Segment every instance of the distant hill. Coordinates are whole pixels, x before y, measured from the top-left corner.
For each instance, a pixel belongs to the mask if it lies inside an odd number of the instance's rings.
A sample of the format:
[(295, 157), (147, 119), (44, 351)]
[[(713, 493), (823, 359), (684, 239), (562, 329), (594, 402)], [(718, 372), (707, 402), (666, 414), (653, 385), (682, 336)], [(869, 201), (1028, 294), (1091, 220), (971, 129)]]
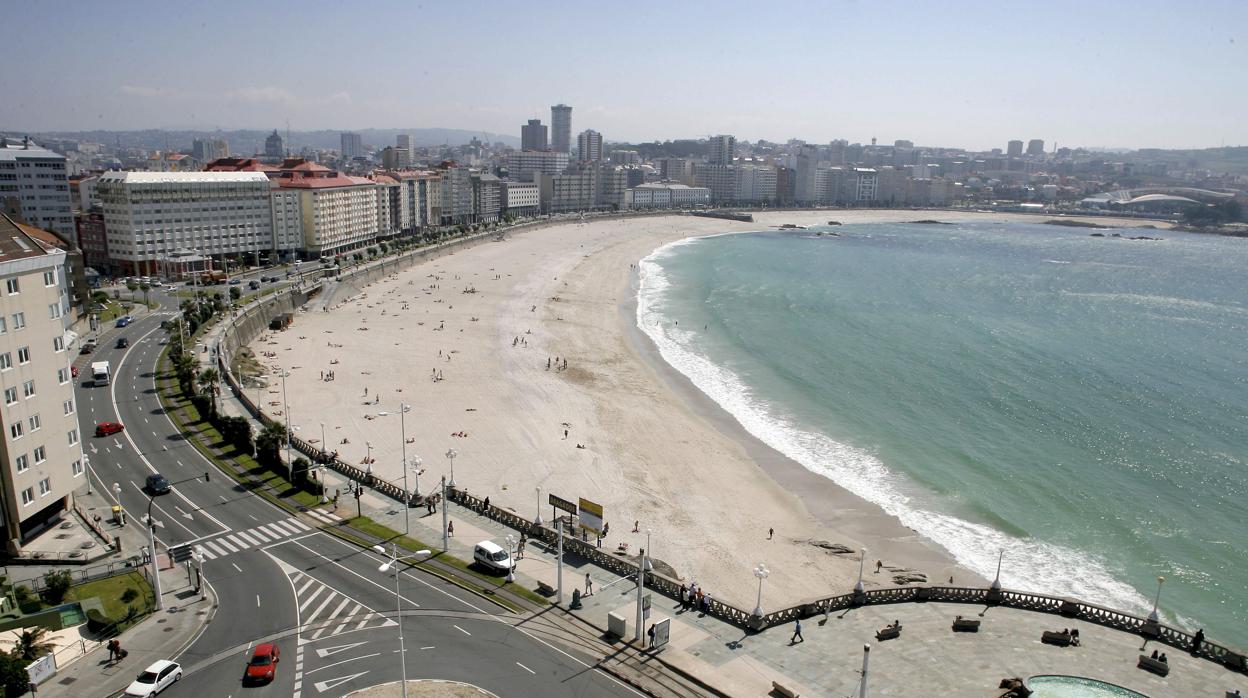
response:
[[(265, 139), (273, 130), (231, 130), (209, 131), (185, 129), (147, 129), (134, 131), (117, 131), (103, 130), (81, 131), (28, 132), (2, 131), (4, 135), (12, 137), (30, 135), (37, 140), (71, 140), (102, 143), (111, 146), (190, 151), (193, 140), (207, 138), (224, 139), (229, 143), (231, 154), (248, 155), (263, 151)], [(395, 144), (397, 134), (409, 134), (417, 147), (440, 145), (460, 145), (468, 143), (474, 137), (487, 142), (502, 142), (515, 148), (521, 144), (517, 136), (459, 129), (435, 128), (413, 128), (409, 129), (359, 129), (352, 131), (360, 134), (365, 145), (377, 148)], [(319, 130), (315, 131), (291, 131), (287, 148), (296, 153), (304, 147), (320, 149), (339, 149), (341, 130)], [(287, 133), (279, 128), (278, 133), (286, 140)]]

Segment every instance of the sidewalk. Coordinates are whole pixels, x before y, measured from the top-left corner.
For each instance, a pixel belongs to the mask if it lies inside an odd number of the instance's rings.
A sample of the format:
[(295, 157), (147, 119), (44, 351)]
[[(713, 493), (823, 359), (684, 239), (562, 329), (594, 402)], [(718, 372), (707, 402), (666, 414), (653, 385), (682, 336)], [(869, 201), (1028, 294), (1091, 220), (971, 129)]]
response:
[(180, 570), (166, 570), (162, 578), (165, 588), (163, 595), (164, 608), (118, 636), (122, 648), (130, 652), (126, 658), (115, 662), (109, 661), (106, 643), (99, 645), (39, 687), (38, 695), (72, 698), (85, 695), (112, 696), (124, 690), (138, 673), (155, 661), (175, 657), (189, 646), (216, 612), (216, 599), (209, 588), (206, 600), (202, 599), (187, 582)]

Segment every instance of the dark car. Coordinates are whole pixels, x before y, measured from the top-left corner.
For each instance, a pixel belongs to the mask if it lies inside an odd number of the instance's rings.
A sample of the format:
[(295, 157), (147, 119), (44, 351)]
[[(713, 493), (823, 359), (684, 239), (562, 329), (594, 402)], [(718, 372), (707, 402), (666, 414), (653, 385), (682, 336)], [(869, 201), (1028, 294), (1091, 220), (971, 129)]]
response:
[(129, 347), (129, 342), (128, 338), (124, 337), (119, 337), (116, 343), (116, 348), (120, 349)]
[(95, 430), (95, 436), (100, 437), (115, 434), (124, 430), (124, 426), (120, 423), (106, 421), (98, 423)]
[(275, 675), (276, 666), (280, 659), (280, 652), (276, 644), (266, 643), (257, 646), (250, 661), (247, 666), (244, 678), (244, 682), (271, 682)]
[(147, 476), (145, 483), (147, 490), (154, 495), (168, 494), (171, 490), (170, 482), (164, 476), (157, 473), (153, 474)]
[(127, 326), (133, 322), (132, 316), (126, 315), (118, 318), (115, 324), (115, 328), (123, 328)]
[(95, 344), (89, 341), (83, 344), (80, 349), (80, 354), (84, 355), (89, 354), (93, 352), (95, 348)]

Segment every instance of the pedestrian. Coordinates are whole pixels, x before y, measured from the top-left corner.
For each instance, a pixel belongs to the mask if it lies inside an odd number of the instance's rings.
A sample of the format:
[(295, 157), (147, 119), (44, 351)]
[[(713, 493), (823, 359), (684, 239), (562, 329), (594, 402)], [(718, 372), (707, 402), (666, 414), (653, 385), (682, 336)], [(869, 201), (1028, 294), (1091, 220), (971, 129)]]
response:
[(569, 432), (567, 429), (564, 429), (563, 434), (563, 438), (566, 440), (568, 438)]
[(114, 644), (115, 640), (108, 640), (107, 646), (109, 657), (109, 661), (112, 662), (115, 656), (115, 651)]
[(639, 532), (639, 520), (635, 520), (634, 525), (632, 532), (637, 533)]
[(448, 537), (454, 537), (454, 530), (453, 521), (448, 521), (447, 527), (447, 531)]
[(653, 646), (656, 633), (655, 624), (652, 623), (649, 628), (647, 632), (648, 638), (648, 646)]
[(588, 596), (593, 594), (593, 583), (591, 575), (587, 572), (585, 575), (585, 591), (584, 595)]
[(483, 501), (483, 513), (488, 512), (490, 507), (490, 497), (486, 496)]
[(688, 591), (688, 585), (687, 584), (680, 586), (679, 595), (679, 600), (682, 611), (686, 609), (687, 605)]
[(799, 619), (795, 621), (795, 628), (792, 638), (791, 636), (790, 644), (795, 644), (800, 641), (800, 642), (804, 642), (804, 639), (802, 635), (802, 628), (801, 623)]
[(769, 534), (768, 539), (770, 540), (774, 538), (774, 528), (769, 528)]
[(1196, 655), (1201, 651), (1205, 636), (1202, 628), (1197, 631), (1193, 636), (1191, 648), (1191, 654)]
[(609, 522), (604, 522), (604, 524), (602, 532), (602, 537), (604, 538), (608, 535), (609, 531)]
[(877, 575), (881, 570), (882, 566), (882, 561), (877, 559), (876, 566), (876, 571)]

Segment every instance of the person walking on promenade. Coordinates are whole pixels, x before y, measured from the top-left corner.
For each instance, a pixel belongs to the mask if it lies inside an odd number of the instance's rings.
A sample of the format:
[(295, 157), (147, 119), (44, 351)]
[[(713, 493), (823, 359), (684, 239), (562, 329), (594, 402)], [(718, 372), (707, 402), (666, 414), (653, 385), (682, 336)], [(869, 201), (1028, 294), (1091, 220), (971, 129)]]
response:
[(876, 566), (876, 574), (880, 573), (882, 566), (882, 561), (877, 559)]
[(447, 528), (448, 537), (454, 537), (454, 530), (453, 521), (448, 521)]
[(584, 595), (588, 596), (593, 594), (593, 583), (591, 575), (588, 571), (585, 575), (585, 591)]
[(790, 645), (795, 644), (800, 641), (800, 642), (804, 642), (804, 639), (802, 635), (802, 628), (801, 623), (799, 619), (795, 621), (795, 628), (792, 638), (791, 636)]

